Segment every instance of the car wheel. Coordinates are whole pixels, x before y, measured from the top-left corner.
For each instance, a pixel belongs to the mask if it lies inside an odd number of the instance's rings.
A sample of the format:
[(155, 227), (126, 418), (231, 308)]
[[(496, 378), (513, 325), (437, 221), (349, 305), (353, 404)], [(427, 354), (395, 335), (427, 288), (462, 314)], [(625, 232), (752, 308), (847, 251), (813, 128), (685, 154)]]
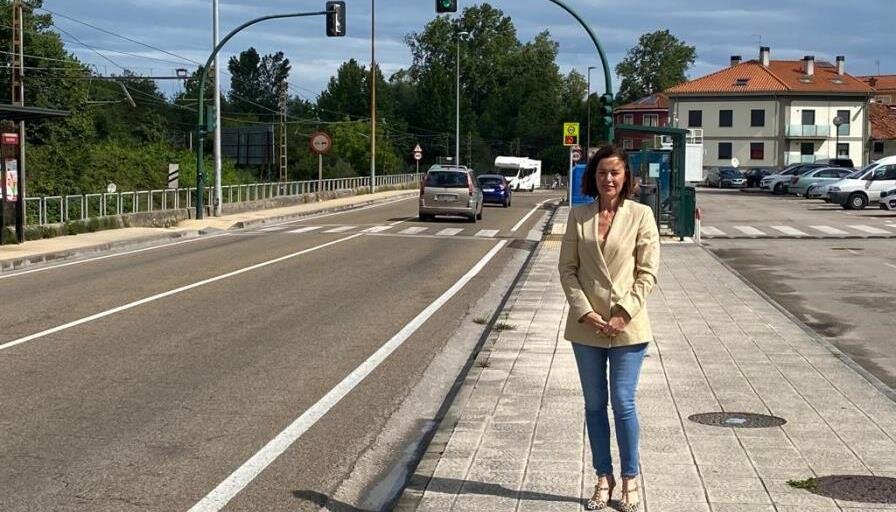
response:
[(857, 210), (861, 210), (865, 208), (868, 204), (868, 200), (864, 194), (859, 193), (855, 193), (850, 195), (847, 201), (847, 203), (851, 209)]
[(419, 214), (419, 221), (424, 222), (426, 222), (432, 219), (432, 216), (431, 216), (427, 214), (421, 214), (423, 213)]
[(510, 204), (509, 199), (505, 199), (502, 205), (503, 207), (504, 208), (510, 207), (509, 206)]
[(776, 195), (783, 195), (784, 193), (784, 187), (782, 183), (778, 183), (774, 186), (773, 193)]

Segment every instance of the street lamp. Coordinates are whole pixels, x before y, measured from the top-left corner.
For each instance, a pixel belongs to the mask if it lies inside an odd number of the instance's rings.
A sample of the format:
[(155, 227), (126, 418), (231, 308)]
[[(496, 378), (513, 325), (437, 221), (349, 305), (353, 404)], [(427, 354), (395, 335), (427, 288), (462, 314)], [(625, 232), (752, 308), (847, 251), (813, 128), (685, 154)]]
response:
[(836, 136), (835, 141), (836, 139), (835, 148), (835, 158), (839, 157), (839, 127), (844, 124), (844, 120), (840, 116), (836, 116), (832, 121), (835, 127)]
[(462, 31), (457, 33), (456, 70), (456, 137), (455, 160), (455, 165), (460, 166), (460, 45), (462, 38), (469, 36), (469, 32), (465, 31)]
[(375, 44), (375, 0), (371, 0), (371, 97), (370, 101), (371, 109), (371, 141), (370, 182), (370, 190), (371, 194), (375, 192), (376, 156), (376, 84), (377, 80), (376, 69)]
[(590, 105), (591, 85), (591, 71), (597, 67), (595, 66), (589, 66), (587, 69), (588, 80), (586, 102), (587, 116), (586, 139), (586, 147), (585, 158), (588, 159), (590, 155), (591, 131), (591, 109)]

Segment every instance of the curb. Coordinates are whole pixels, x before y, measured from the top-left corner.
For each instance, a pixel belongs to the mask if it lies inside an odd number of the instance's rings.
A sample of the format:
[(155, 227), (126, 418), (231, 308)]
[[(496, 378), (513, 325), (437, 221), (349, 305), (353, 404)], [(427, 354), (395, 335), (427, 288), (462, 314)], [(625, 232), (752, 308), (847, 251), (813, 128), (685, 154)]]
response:
[(321, 209), (282, 215), (246, 221), (240, 221), (233, 224), (228, 230), (246, 229), (262, 225), (282, 222), (315, 215), (345, 211), (392, 201), (397, 201), (413, 197), (420, 193), (415, 190), (386, 198), (376, 199), (369, 199), (361, 202), (344, 205), (336, 207), (326, 207)]
[(527, 256), (477, 342), (466, 363), (461, 370), (433, 421), (433, 426), (424, 436), (419, 445), (415, 466), (409, 467), (408, 479), (404, 484), (401, 491), (385, 510), (396, 512), (415, 512), (423, 492), (408, 489), (412, 483), (418, 482), (420, 488), (425, 488), (433, 476), (444, 449), (452, 435), (461, 411), (471, 390), (483, 369), (476, 364), (487, 360), (491, 351), (484, 346), (494, 332), (494, 327), (512, 297), (519, 294), (517, 288), (522, 278), (530, 268), (535, 255), (541, 247), (545, 235), (549, 233), (555, 216), (560, 206), (555, 204), (544, 224), (542, 240), (535, 242), (532, 250)]
[(809, 337), (828, 350), (831, 354), (865, 379), (876, 389), (896, 404), (896, 391), (858, 364), (848, 355), (822, 337), (810, 327), (762, 290), (749, 281), (741, 274), (709, 249), (701, 246), (702, 249), (751, 289), (773, 306), (787, 318), (801, 328)]

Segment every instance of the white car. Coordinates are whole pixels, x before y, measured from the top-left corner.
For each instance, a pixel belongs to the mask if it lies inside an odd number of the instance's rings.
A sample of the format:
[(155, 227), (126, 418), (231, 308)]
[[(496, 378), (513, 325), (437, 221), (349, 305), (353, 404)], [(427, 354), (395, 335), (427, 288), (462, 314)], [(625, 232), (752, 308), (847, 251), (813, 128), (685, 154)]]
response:
[(879, 205), (880, 208), (886, 210), (896, 210), (896, 189), (893, 189), (881, 192), (880, 196)]
[(794, 176), (798, 176), (807, 171), (813, 168), (825, 167), (819, 164), (799, 164), (789, 166), (779, 173), (766, 176), (762, 178), (759, 185), (761, 190), (768, 190), (775, 194), (780, 195), (785, 194)]
[(845, 179), (828, 186), (828, 193), (830, 202), (840, 204), (843, 208), (859, 210), (863, 209), (870, 203), (879, 201), (882, 191), (896, 188), (896, 156), (889, 156), (870, 164), (861, 170), (862, 175), (855, 179)]

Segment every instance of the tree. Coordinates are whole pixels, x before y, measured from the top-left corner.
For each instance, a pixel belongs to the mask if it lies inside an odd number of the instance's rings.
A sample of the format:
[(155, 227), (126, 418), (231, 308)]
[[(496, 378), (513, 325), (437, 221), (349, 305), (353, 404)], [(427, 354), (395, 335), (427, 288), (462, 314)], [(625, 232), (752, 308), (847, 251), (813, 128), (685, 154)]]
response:
[(638, 45), (629, 50), (625, 59), (616, 66), (616, 72), (622, 79), (617, 100), (624, 104), (680, 84), (686, 81), (685, 73), (697, 58), (696, 47), (688, 45), (674, 36), (667, 29), (641, 35)]
[(283, 52), (279, 52), (261, 57), (254, 47), (250, 48), (231, 58), (228, 63), (228, 68), (232, 76), (231, 81), (231, 90), (228, 96), (230, 104), (238, 111), (242, 113), (254, 113), (266, 116), (276, 115), (279, 110), (281, 88), (288, 78), (291, 68), (289, 59), (285, 58)]

